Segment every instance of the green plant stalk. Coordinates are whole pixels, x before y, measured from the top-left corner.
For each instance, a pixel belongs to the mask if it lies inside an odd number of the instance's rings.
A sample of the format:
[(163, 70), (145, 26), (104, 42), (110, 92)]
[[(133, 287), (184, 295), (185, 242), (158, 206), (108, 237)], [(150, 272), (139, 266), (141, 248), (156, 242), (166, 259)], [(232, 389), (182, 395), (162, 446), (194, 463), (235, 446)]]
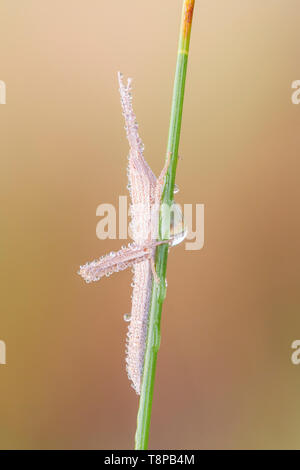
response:
[[(161, 338), (160, 328), (162, 305), (166, 295), (166, 273), (168, 253), (168, 244), (162, 244), (157, 248), (156, 253), (155, 265), (157, 274), (160, 279), (160, 283), (153, 282), (150, 304), (148, 329), (144, 363), (143, 378), (137, 420), (137, 428), (135, 438), (135, 450), (147, 450), (151, 417), (153, 394), (157, 357)], [(195, 0), (184, 0), (180, 30), (180, 36), (173, 94), (171, 115), (167, 149), (167, 155), (170, 155), (170, 161), (168, 170), (165, 181), (161, 202), (162, 207), (172, 207), (176, 172), (177, 165), (183, 106), (184, 95), (190, 39), (193, 14)], [(164, 217), (162, 209), (160, 213), (159, 232), (159, 239), (163, 240), (167, 239), (170, 232), (170, 221), (169, 216)], [(166, 227), (166, 219), (169, 226)]]

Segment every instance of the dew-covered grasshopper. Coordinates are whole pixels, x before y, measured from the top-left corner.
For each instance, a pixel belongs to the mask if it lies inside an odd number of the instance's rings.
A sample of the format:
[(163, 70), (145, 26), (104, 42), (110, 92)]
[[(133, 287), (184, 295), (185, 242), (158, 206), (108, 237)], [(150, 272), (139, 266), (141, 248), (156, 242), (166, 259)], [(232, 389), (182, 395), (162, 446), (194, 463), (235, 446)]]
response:
[(130, 149), (128, 160), (128, 187), (130, 192), (131, 202), (130, 210), (131, 220), (130, 226), (133, 242), (119, 251), (111, 253), (80, 267), (79, 273), (87, 283), (97, 281), (103, 277), (130, 267), (133, 269), (133, 280), (132, 307), (129, 326), (127, 335), (126, 358), (128, 376), (136, 392), (140, 395), (147, 331), (149, 303), (153, 281), (159, 282), (155, 271), (154, 262), (155, 248), (162, 243), (176, 244), (183, 239), (182, 233), (173, 233), (169, 239), (164, 241), (157, 241), (158, 235), (158, 226), (160, 202), (164, 179), (169, 165), (170, 155), (167, 156), (166, 163), (159, 177), (156, 178), (143, 156), (144, 146), (138, 132), (138, 126), (132, 106), (131, 89), (131, 78), (124, 86), (122, 74), (118, 74), (122, 107), (125, 120), (125, 127)]

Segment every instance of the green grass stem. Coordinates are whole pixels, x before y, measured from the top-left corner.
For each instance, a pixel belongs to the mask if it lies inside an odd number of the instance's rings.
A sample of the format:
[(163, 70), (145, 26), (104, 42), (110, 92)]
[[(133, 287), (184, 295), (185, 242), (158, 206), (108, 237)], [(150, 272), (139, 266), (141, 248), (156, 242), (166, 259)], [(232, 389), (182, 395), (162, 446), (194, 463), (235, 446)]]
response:
[[(148, 448), (148, 444), (156, 366), (161, 334), (160, 329), (162, 307), (166, 294), (166, 273), (168, 253), (168, 244), (163, 244), (157, 247), (155, 261), (156, 271), (160, 280), (160, 284), (153, 282), (149, 313), (149, 319), (146, 348), (145, 353), (143, 377), (137, 420), (137, 428), (135, 438), (135, 450), (144, 450)], [(161, 202), (162, 206), (172, 207), (179, 146), (184, 95), (190, 39), (191, 30), (195, 0), (184, 0), (180, 30), (180, 36), (173, 94), (167, 150), (167, 155), (171, 155), (170, 162), (164, 185)], [(165, 240), (164, 217), (162, 210), (160, 214), (159, 231), (159, 240)]]

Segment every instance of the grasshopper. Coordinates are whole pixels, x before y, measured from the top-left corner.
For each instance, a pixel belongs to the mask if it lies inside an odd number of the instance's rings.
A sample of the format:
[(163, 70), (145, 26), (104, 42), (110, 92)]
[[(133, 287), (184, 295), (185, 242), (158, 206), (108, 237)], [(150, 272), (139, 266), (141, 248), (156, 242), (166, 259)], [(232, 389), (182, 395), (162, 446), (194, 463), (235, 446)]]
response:
[[(132, 307), (130, 316), (128, 316), (129, 323), (126, 346), (126, 366), (128, 377), (137, 394), (140, 394), (147, 332), (149, 304), (152, 287), (152, 282), (160, 282), (156, 273), (154, 262), (155, 249), (159, 244), (166, 243), (173, 245), (178, 243), (176, 234), (168, 240), (158, 241), (158, 227), (160, 202), (165, 176), (167, 172), (170, 160), (170, 154), (167, 155), (166, 162), (160, 176), (156, 178), (143, 156), (144, 146), (138, 132), (138, 126), (132, 105), (132, 80), (128, 78), (126, 86), (123, 82), (123, 75), (118, 72), (119, 88), (122, 108), (125, 121), (125, 127), (130, 149), (128, 159), (128, 187), (131, 199), (130, 214), (131, 218), (130, 227), (133, 243), (121, 248), (118, 252), (112, 252), (98, 259), (88, 263), (80, 267), (79, 273), (87, 283), (100, 280), (104, 276), (109, 276), (113, 273), (132, 267), (133, 277)], [(180, 237), (180, 241), (185, 237)]]

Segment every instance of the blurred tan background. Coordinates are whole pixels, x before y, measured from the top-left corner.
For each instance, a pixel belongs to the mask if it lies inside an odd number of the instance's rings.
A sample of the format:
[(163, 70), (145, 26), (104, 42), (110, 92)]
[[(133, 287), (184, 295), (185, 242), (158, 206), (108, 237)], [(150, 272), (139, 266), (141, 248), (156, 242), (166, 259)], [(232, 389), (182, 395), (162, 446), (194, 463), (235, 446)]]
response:
[[(117, 204), (119, 195), (126, 195), (126, 158), (128, 153), (118, 95), (117, 70), (134, 77), (134, 104), (146, 150), (146, 157), (156, 174), (162, 167), (166, 144), (182, 0), (125, 1), (67, 0), (2, 0), (0, 7), (0, 78), (7, 84), (7, 104), (0, 106), (1, 193), (2, 250), (0, 339), (7, 343), (7, 366), (0, 366), (0, 449), (15, 448), (125, 449), (133, 446), (138, 400), (127, 379), (124, 362), (126, 327), (122, 314), (129, 311), (131, 272), (121, 273), (94, 285), (87, 285), (75, 274), (80, 265), (125, 243), (96, 239), (96, 207), (104, 202)], [(183, 245), (173, 249), (168, 262), (168, 291), (162, 317), (162, 338), (154, 397), (150, 447), (159, 449), (270, 448), (300, 448), (300, 366), (291, 365), (291, 342), (300, 338), (299, 207), (300, 106), (291, 104), (291, 82), (300, 78), (299, 29), (300, 4), (298, 0), (196, 0), (180, 152), (183, 158), (178, 167), (179, 203), (205, 203), (205, 246), (200, 252), (185, 251)]]

